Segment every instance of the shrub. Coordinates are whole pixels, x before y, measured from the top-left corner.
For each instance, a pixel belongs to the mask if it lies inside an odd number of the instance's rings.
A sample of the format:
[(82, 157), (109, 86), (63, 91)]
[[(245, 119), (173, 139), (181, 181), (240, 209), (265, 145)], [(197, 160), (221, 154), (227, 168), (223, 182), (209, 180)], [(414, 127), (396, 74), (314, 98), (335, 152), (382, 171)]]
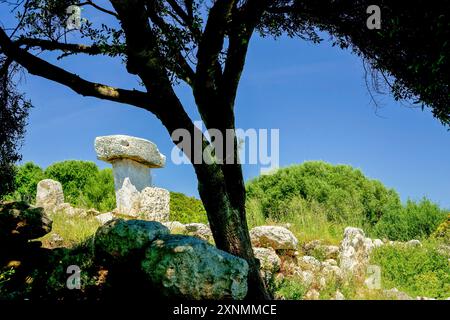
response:
[(289, 214), (290, 202), (293, 198), (301, 198), (309, 202), (315, 202), (322, 206), (327, 215), (327, 220), (338, 223), (345, 223), (349, 221), (362, 221), (372, 226), (386, 213), (401, 207), (399, 196), (394, 190), (387, 189), (378, 181), (366, 178), (361, 171), (346, 165), (333, 165), (322, 162), (306, 162), (300, 165), (295, 165), (281, 169), (270, 175), (261, 176), (247, 183), (247, 191), (248, 199), (256, 199), (260, 201), (263, 214), (266, 218), (279, 219), (283, 216)]
[(275, 280), (275, 284), (272, 289), (272, 293), (276, 299), (291, 300), (302, 300), (307, 291), (307, 289), (303, 284), (301, 280), (294, 277), (290, 278), (285, 278), (281, 280)]
[(86, 186), (90, 178), (97, 175), (98, 169), (95, 163), (84, 161), (68, 160), (70, 161), (57, 162), (48, 167), (45, 171), (45, 177), (58, 181), (62, 184), (66, 201), (77, 206), (79, 198)]
[(171, 192), (170, 205), (170, 219), (173, 221), (178, 221), (182, 223), (208, 223), (206, 212), (201, 201), (193, 197), (189, 197), (181, 193)]
[(80, 196), (76, 201), (78, 206), (82, 206), (88, 208), (94, 208), (102, 212), (112, 211), (116, 206), (114, 179), (112, 169), (108, 169), (100, 170), (92, 177), (88, 178)]
[(444, 210), (440, 209), (438, 205), (425, 198), (418, 202), (408, 200), (405, 207), (391, 211), (384, 215), (376, 225), (374, 229), (374, 234), (379, 237), (394, 240), (405, 241), (413, 239), (424, 239), (431, 235), (433, 231), (435, 231), (439, 224), (443, 222), (446, 218), (448, 213)]
[(9, 197), (19, 200), (23, 200), (29, 202), (33, 202), (35, 201), (37, 185), (41, 180), (46, 179), (43, 170), (37, 165), (32, 162), (28, 162), (23, 165), (17, 167), (15, 178), (15, 192)]
[(395, 287), (407, 293), (412, 296), (423, 296), (437, 298), (445, 298), (450, 296), (450, 265), (446, 256), (440, 253), (434, 244), (430, 243), (425, 243), (423, 247), (393, 246), (384, 246), (376, 249), (372, 255), (372, 263), (381, 266), (382, 283), (384, 288), (391, 288)]
[(440, 240), (448, 244), (450, 244), (450, 213), (449, 213), (445, 221), (441, 223), (433, 233), (433, 235), (432, 233), (433, 238)]

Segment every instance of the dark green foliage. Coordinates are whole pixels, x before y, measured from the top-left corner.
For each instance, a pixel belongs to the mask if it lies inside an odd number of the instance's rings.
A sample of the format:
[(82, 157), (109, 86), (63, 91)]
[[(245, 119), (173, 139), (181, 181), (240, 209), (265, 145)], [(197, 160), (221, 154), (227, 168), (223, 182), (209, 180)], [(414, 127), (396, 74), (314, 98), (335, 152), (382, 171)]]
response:
[(88, 181), (93, 181), (92, 178), (97, 176), (99, 171), (95, 163), (83, 161), (70, 160), (53, 164), (45, 170), (45, 177), (51, 179), (58, 181), (62, 184), (66, 202), (76, 205), (84, 190), (90, 188)]
[(206, 212), (201, 201), (193, 197), (189, 197), (181, 193), (171, 192), (170, 205), (170, 216), (171, 220), (176, 221), (183, 223), (208, 223)]
[(45, 175), (42, 169), (38, 166), (32, 162), (28, 162), (23, 165), (17, 167), (17, 172), (15, 177), (15, 181), (16, 189), (14, 193), (13, 198), (27, 201), (31, 203), (34, 203), (36, 195), (37, 184), (42, 180), (45, 179)]
[(438, 252), (437, 248), (427, 244), (422, 247), (396, 246), (384, 246), (376, 249), (373, 254), (371, 263), (381, 266), (382, 284), (384, 288), (391, 288), (395, 287), (407, 293), (412, 296), (423, 296), (437, 298), (447, 298), (450, 294), (450, 265), (446, 256)]
[(446, 220), (440, 224), (436, 230), (432, 233), (433, 238), (437, 239), (440, 241), (442, 241), (448, 245), (450, 245), (450, 213), (449, 213)]
[(114, 187), (114, 181), (112, 169), (108, 169), (100, 170), (93, 176), (89, 177), (83, 190), (82, 194), (77, 201), (77, 204), (89, 208), (95, 208), (101, 212), (105, 212), (113, 210), (116, 206), (115, 194)]
[[(272, 1), (271, 9), (267, 10), (259, 27), (262, 34), (279, 35), (285, 33), (291, 36), (300, 36), (312, 26), (331, 34), (335, 45), (345, 48), (349, 47), (369, 63), (370, 73), (375, 91), (382, 91), (383, 85), (392, 92), (395, 99), (406, 99), (422, 107), (426, 105), (430, 107), (435, 117), (448, 127), (450, 123), (450, 94), (449, 90), (450, 76), (450, 17), (447, 1), (431, 1), (414, 0), (407, 3), (389, 0), (380, 0), (375, 2), (368, 0), (305, 0), (285, 1)], [(370, 5), (378, 5), (381, 10), (381, 29), (370, 30), (365, 23), (370, 15), (365, 12)]]
[(30, 102), (25, 100), (24, 95), (18, 92), (15, 81), (15, 75), (18, 71), (18, 67), (9, 60), (0, 55), (0, 123), (1, 127), (0, 134), (0, 199), (13, 191), (15, 187), (14, 182), (14, 176), (16, 172), (14, 164), (22, 159), (19, 151), (24, 137), (27, 117), (31, 106)]
[(440, 207), (424, 197), (420, 202), (407, 201), (406, 206), (399, 209), (387, 212), (380, 220), (374, 228), (374, 232), (378, 237), (393, 240), (405, 241), (413, 239), (423, 239), (429, 237), (443, 221), (447, 218), (448, 212), (439, 208)]
[[(112, 211), (116, 206), (114, 186), (114, 177), (111, 169), (107, 169), (99, 170), (95, 163), (91, 162), (70, 160), (70, 161), (59, 162), (50, 166), (44, 171), (38, 166), (31, 162), (25, 164), (17, 167), (17, 174), (15, 180), (17, 188), (15, 193), (9, 195), (9, 198), (16, 199), (23, 199), (34, 203), (36, 193), (36, 189), (38, 182), (44, 179), (54, 179), (62, 183), (66, 202), (70, 202), (74, 206), (86, 208), (94, 208), (102, 212)], [(207, 219), (206, 212), (201, 201), (193, 197), (188, 197), (181, 193), (171, 192), (170, 208), (171, 210), (171, 220), (178, 221), (185, 223), (190, 223), (194, 222), (207, 223)]]
[(334, 166), (323, 162), (307, 162), (301, 165), (296, 165), (281, 169), (270, 175), (261, 176), (247, 184), (247, 199), (257, 199), (261, 204), (263, 212), (266, 218), (278, 219), (286, 213), (286, 205), (295, 197), (300, 197), (310, 202), (314, 201), (322, 205), (327, 212), (328, 220), (338, 222), (353, 221), (358, 220), (373, 225), (387, 212), (400, 208), (401, 204), (398, 194), (393, 190), (387, 189), (379, 181), (367, 179), (360, 171), (345, 165)]

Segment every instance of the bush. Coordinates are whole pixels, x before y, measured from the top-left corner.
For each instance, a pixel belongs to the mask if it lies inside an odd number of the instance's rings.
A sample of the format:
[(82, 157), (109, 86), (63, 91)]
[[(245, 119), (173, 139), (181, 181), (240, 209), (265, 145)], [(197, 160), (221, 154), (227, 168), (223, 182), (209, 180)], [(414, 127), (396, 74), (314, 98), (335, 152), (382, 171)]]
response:
[(46, 179), (43, 170), (38, 166), (32, 162), (28, 162), (23, 165), (17, 167), (15, 178), (15, 192), (9, 197), (17, 200), (21, 200), (29, 202), (33, 202), (35, 201), (37, 185), (41, 180)]
[(391, 240), (405, 241), (413, 239), (424, 239), (430, 236), (442, 222), (446, 219), (448, 212), (445, 211), (439, 208), (440, 207), (425, 198), (418, 202), (408, 200), (405, 207), (391, 211), (384, 215), (376, 225), (374, 229), (374, 234), (381, 238), (387, 238)]
[(171, 192), (170, 205), (170, 220), (174, 221), (178, 221), (182, 223), (208, 223), (206, 212), (201, 201), (193, 197), (189, 197), (181, 193)]
[(247, 186), (247, 193), (248, 199), (257, 199), (261, 204), (262, 211), (265, 217), (277, 220), (283, 216), (289, 214), (290, 203), (293, 198), (301, 198), (309, 202), (315, 202), (324, 208), (327, 215), (327, 220), (336, 223), (347, 223), (347, 221), (361, 221), (369, 225), (373, 225), (386, 213), (401, 207), (399, 196), (394, 190), (385, 188), (379, 181), (367, 179), (360, 171), (346, 165), (339, 165), (335, 166), (324, 162), (306, 162), (300, 165), (295, 165), (281, 169), (270, 175), (261, 176), (249, 182)]
[(450, 213), (449, 213), (446, 220), (439, 225), (437, 229), (433, 232), (432, 237), (443, 242), (450, 245)]
[(376, 249), (373, 254), (371, 263), (381, 266), (381, 271), (383, 287), (388, 288), (396, 287), (412, 296), (423, 296), (437, 298), (446, 298), (450, 296), (450, 266), (447, 257), (439, 252), (435, 245), (431, 243), (425, 243), (424, 247), (392, 246), (384, 246)]
[(93, 176), (88, 179), (81, 195), (77, 200), (77, 205), (88, 208), (94, 208), (102, 212), (112, 211), (116, 206), (114, 179), (112, 169), (108, 169), (100, 170)]
[(46, 178), (52, 179), (58, 181), (62, 184), (66, 201), (74, 205), (79, 204), (78, 201), (89, 180), (98, 173), (98, 169), (95, 163), (86, 161), (68, 160), (70, 161), (57, 162), (48, 167), (45, 171)]

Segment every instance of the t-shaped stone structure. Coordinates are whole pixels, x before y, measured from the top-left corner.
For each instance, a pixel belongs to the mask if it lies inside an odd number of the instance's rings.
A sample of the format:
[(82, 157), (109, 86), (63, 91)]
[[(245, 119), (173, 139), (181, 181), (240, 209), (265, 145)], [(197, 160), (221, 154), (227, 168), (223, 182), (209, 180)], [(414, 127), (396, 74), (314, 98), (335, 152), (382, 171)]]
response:
[[(151, 169), (164, 167), (166, 159), (159, 151), (155, 144), (145, 139), (122, 135), (97, 137), (95, 141), (95, 148), (98, 159), (112, 164), (114, 177), (116, 196), (117, 209), (118, 213), (135, 217), (140, 214), (149, 219), (164, 221), (168, 218), (169, 202), (170, 197), (167, 190), (152, 187)], [(151, 200), (148, 195), (152, 195)]]

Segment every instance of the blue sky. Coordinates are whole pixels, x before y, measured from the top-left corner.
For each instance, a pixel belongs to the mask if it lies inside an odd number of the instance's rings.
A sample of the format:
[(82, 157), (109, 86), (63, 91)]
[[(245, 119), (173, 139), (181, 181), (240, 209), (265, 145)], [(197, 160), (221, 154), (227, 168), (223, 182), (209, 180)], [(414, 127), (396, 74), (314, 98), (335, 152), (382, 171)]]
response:
[[(349, 164), (361, 169), (367, 176), (380, 180), (389, 187), (396, 188), (404, 201), (408, 198), (417, 199), (425, 196), (450, 209), (450, 134), (427, 110), (408, 108), (392, 99), (389, 95), (376, 96), (383, 108), (374, 109), (364, 81), (362, 62), (349, 52), (334, 48), (326, 41), (318, 46), (296, 39), (263, 39), (256, 36), (252, 40), (236, 103), (237, 128), (280, 129), (280, 166), (285, 166), (310, 160), (322, 160), (335, 164)], [(156, 143), (169, 160), (166, 168), (154, 171), (154, 181), (157, 186), (197, 196), (197, 183), (192, 167), (188, 165), (176, 166), (169, 161), (173, 145), (167, 132), (156, 117), (145, 111), (132, 107), (80, 96), (57, 84), (28, 75), (21, 86), (36, 106), (31, 112), (23, 153), (23, 161), (33, 161), (43, 167), (57, 161), (76, 159), (95, 161), (102, 168), (110, 166), (96, 159), (93, 143), (96, 136), (115, 134), (124, 134), (146, 138)], [(119, 60), (109, 58), (71, 57), (57, 63), (89, 79), (127, 88), (138, 88), (137, 80), (128, 75)], [(199, 120), (190, 92), (186, 87), (178, 87), (177, 91), (193, 120)], [(256, 177), (260, 171), (259, 165), (244, 165), (245, 179)], [(55, 61), (54, 56), (45, 53), (42, 57)]]

